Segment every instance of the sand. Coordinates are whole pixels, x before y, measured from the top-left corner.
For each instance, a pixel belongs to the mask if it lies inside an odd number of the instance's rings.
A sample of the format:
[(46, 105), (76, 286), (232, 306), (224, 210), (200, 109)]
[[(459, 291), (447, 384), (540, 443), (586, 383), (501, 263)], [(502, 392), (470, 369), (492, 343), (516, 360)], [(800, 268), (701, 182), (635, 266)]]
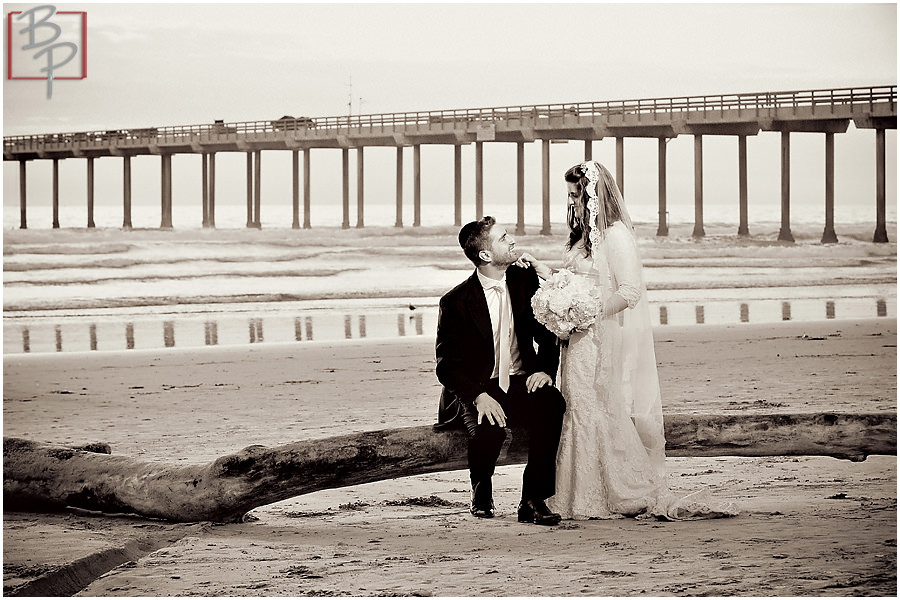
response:
[[(174, 524), (125, 516), (103, 516), (75, 511), (61, 514), (11, 513), (4, 514), (4, 592), (42, 595), (62, 592), (93, 596), (326, 596), (433, 595), (442, 596), (651, 595), (844, 595), (892, 596), (896, 594), (896, 457), (874, 456), (859, 464), (825, 457), (669, 458), (670, 486), (679, 491), (706, 486), (716, 498), (734, 501), (743, 513), (734, 519), (677, 523), (633, 520), (570, 522), (549, 529), (515, 522), (521, 466), (500, 468), (495, 485), (499, 517), (491, 521), (476, 520), (467, 513), (467, 473), (455, 471), (323, 491), (253, 510), (244, 524)], [(203, 349), (4, 356), (4, 435), (68, 444), (107, 441), (115, 453), (169, 463), (203, 463), (251, 444), (273, 445), (366, 430), (433, 423), (439, 388), (433, 373), (433, 336), (392, 341), (274, 344)], [(765, 325), (658, 327), (655, 336), (665, 411), (687, 413), (896, 412), (896, 318), (857, 321), (790, 322)]]

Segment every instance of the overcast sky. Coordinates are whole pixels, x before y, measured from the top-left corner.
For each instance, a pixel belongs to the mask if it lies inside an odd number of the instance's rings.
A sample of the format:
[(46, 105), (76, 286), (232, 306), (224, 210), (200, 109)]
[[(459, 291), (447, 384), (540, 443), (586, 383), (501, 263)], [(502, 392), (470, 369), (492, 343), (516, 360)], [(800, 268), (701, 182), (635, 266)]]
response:
[[(352, 90), (353, 112), (379, 112), (819, 88), (896, 83), (896, 4), (491, 4), (104, 4), (56, 3), (59, 9), (88, 12), (88, 79), (55, 82), (53, 99), (46, 99), (44, 82), (7, 81), (4, 86), (4, 135), (148, 125), (204, 123), (216, 118), (234, 121), (270, 119), (286, 112), (319, 116), (346, 114)], [(4, 4), (6, 13), (34, 5)]]
[[(229, 121), (267, 120), (284, 114), (316, 116), (528, 104), (897, 84), (897, 4), (490, 4), (89, 4), (56, 2), (58, 9), (88, 12), (88, 78), (82, 81), (54, 81), (53, 98), (46, 99), (46, 81), (4, 81), (3, 135), (204, 123), (217, 119)], [(16, 165), (4, 163), (4, 197), (17, 194)], [(4, 4), (4, 13), (31, 8), (34, 4)]]

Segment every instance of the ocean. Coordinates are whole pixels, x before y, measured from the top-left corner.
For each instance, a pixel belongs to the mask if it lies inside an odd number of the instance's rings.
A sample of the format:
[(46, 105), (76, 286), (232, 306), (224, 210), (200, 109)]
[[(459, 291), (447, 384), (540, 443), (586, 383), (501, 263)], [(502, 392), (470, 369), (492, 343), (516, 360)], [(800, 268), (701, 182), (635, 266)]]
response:
[[(364, 228), (357, 229), (354, 211), (350, 229), (340, 229), (341, 206), (314, 205), (312, 229), (293, 230), (291, 206), (262, 207), (262, 229), (246, 229), (245, 206), (217, 206), (217, 229), (201, 229), (196, 209), (175, 205), (172, 230), (159, 230), (159, 207), (134, 206), (132, 230), (121, 230), (121, 207), (95, 206), (95, 229), (85, 229), (83, 208), (62, 207), (59, 231), (49, 228), (49, 207), (29, 208), (29, 229), (18, 229), (18, 208), (4, 207), (3, 354), (102, 351), (272, 343), (312, 343), (435, 335), (438, 298), (472, 272), (455, 241), (452, 208), (422, 205), (422, 227), (411, 227), (412, 217), (404, 215), (405, 228), (394, 227), (394, 205), (367, 204)], [(822, 218), (792, 210), (795, 244), (777, 243), (779, 222), (750, 219), (751, 238), (736, 237), (736, 219), (713, 207), (705, 213), (706, 238), (693, 239), (691, 218), (670, 222), (670, 236), (656, 237), (656, 213), (633, 207), (655, 326), (759, 323), (896, 317), (896, 207), (888, 214), (890, 244), (873, 244), (874, 217), (835, 215), (838, 244), (821, 245)], [(541, 235), (541, 207), (528, 207), (525, 236), (518, 236), (518, 245), (553, 264), (561, 259), (565, 225), (552, 220), (552, 235)], [(515, 216), (496, 211), (499, 219), (514, 223)]]

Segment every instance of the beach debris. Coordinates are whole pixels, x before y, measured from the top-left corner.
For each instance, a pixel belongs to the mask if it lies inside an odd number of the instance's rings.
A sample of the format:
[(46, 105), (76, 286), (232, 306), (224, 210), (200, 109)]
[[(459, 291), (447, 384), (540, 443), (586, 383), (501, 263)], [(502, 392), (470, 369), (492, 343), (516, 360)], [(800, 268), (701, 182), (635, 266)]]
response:
[(400, 500), (389, 500), (383, 503), (387, 506), (410, 506), (433, 507), (450, 507), (469, 506), (465, 503), (455, 502), (448, 501), (434, 495), (427, 497), (420, 497), (408, 498)]
[(309, 518), (325, 516), (331, 516), (333, 513), (329, 511), (288, 511), (282, 514), (284, 517), (291, 518)]
[(110, 444), (105, 442), (93, 442), (84, 445), (75, 447), (75, 449), (84, 451), (102, 454), (111, 454), (112, 452)]
[(281, 571), (281, 572), (290, 577), (311, 578), (322, 578), (322, 575), (316, 574), (306, 565), (293, 565)]
[(712, 469), (705, 469), (707, 470), (696, 472), (685, 472), (680, 474), (681, 477), (689, 477), (712, 474), (721, 473), (721, 471), (717, 471)]

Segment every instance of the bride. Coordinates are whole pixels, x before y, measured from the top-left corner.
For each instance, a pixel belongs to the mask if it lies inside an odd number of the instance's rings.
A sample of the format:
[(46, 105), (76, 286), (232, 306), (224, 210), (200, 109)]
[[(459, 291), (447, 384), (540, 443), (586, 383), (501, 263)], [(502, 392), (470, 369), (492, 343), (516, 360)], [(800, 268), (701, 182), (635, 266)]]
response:
[[(668, 489), (665, 470), (665, 444), (660, 392), (646, 290), (633, 227), (618, 187), (607, 168), (590, 160), (570, 168), (565, 175), (568, 191), (568, 225), (570, 233), (564, 254), (563, 267), (600, 285), (601, 313), (587, 330), (573, 333), (562, 350), (559, 371), (560, 388), (567, 404), (557, 458), (556, 494), (548, 502), (552, 510), (569, 519), (614, 518), (637, 515), (675, 520), (730, 516), (737, 513), (730, 504), (714, 508), (709, 503), (705, 490), (677, 498)], [(553, 273), (548, 266), (525, 252), (518, 261), (521, 266), (531, 266), (545, 280)]]

